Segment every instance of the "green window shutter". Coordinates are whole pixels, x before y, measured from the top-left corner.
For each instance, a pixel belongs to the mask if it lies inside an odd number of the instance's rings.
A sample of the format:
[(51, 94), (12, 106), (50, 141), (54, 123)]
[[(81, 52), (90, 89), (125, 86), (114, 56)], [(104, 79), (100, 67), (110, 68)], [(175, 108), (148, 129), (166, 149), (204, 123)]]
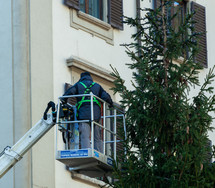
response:
[(79, 0), (64, 0), (64, 4), (71, 8), (73, 8), (77, 10), (81, 9), (79, 7)]
[(123, 19), (123, 0), (109, 0), (109, 22), (112, 26), (113, 27), (118, 29), (123, 30), (123, 21), (122, 23)]
[(205, 67), (209, 66), (208, 65), (207, 58), (207, 44), (206, 27), (206, 12), (205, 7), (194, 2), (193, 1), (191, 7), (193, 12), (194, 10), (196, 13), (193, 18), (197, 23), (195, 25), (195, 32), (199, 33), (200, 32), (204, 34), (200, 37), (198, 44), (200, 49), (200, 50), (196, 57), (196, 62), (200, 63)]

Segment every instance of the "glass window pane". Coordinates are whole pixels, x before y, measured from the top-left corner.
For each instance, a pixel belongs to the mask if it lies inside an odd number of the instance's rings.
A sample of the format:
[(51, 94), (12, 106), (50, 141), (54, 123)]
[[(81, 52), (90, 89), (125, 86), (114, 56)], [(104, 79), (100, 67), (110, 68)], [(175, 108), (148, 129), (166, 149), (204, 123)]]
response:
[(85, 12), (87, 11), (84, 9), (86, 9), (85, 6), (85, 0), (79, 0), (80, 11)]
[(108, 21), (108, 5), (107, 1), (109, 0), (79, 0), (80, 10), (81, 11), (86, 13), (92, 16), (102, 20), (106, 22)]
[(103, 12), (103, 16), (102, 14), (103, 18), (103, 21), (108, 22), (108, 0), (102, 0)]
[(174, 25), (175, 31), (178, 31), (178, 29), (181, 24), (183, 20), (183, 4), (179, 4), (178, 2), (174, 2), (174, 13), (177, 13), (177, 15), (174, 20)]
[(100, 10), (99, 7), (100, 9), (99, 4), (99, 0), (89, 0), (89, 14), (95, 17), (100, 19)]

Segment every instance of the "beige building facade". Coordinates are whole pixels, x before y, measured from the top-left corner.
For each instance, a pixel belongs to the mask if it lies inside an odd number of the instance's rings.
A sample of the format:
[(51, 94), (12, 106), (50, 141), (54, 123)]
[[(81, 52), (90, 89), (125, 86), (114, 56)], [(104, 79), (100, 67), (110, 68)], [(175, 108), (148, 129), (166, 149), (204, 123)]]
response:
[[(114, 78), (110, 75), (111, 69), (110, 64), (117, 69), (129, 88), (132, 88), (131, 84), (132, 74), (125, 64), (132, 62), (125, 52), (126, 49), (120, 45), (131, 41), (131, 36), (136, 30), (126, 25), (117, 25), (117, 21), (114, 23), (114, 13), (109, 0), (103, 0), (102, 12), (99, 17), (90, 11), (90, 7), (83, 9), (85, 0), (0, 0), (0, 82), (1, 90), (0, 94), (1, 102), (0, 118), (1, 120), (0, 143), (0, 152), (7, 146), (11, 146), (31, 128), (42, 116), (48, 102), (51, 101), (57, 102), (59, 96), (64, 93), (64, 84), (67, 83), (73, 84), (79, 80), (81, 71), (89, 71), (92, 75), (95, 81), (102, 85), (105, 90), (109, 92), (115, 102), (119, 102), (119, 96), (113, 94), (110, 89), (113, 85)], [(0, 188), (45, 188), (98, 187), (98, 184), (103, 185), (101, 181), (81, 175), (71, 174), (65, 167), (65, 165), (55, 160), (55, 151), (56, 131), (53, 127), (23, 158), (20, 162), (7, 173), (4, 177), (0, 179)], [(207, 51), (208, 67), (199, 74), (202, 79), (208, 71), (215, 63), (214, 47), (215, 37), (214, 10), (215, 4), (215, 0), (196, 0), (195, 2), (206, 8)], [(142, 8), (147, 7), (152, 8), (154, 5), (154, 1), (124, 0), (122, 5), (115, 0), (111, 0), (112, 5), (122, 9), (124, 15), (131, 17), (135, 17), (137, 13), (137, 7), (139, 3)], [(215, 138), (214, 133), (210, 133), (211, 140), (215, 143)], [(78, 8), (76, 2), (80, 3)]]

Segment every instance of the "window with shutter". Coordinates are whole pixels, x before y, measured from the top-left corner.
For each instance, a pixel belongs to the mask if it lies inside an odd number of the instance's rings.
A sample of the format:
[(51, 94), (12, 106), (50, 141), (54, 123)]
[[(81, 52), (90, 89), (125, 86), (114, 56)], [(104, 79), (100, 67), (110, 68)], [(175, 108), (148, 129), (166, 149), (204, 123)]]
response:
[(101, 20), (110, 24), (111, 24), (112, 27), (121, 30), (123, 30), (123, 24), (122, 20), (123, 14), (123, 0), (64, 0), (64, 3), (71, 8), (82, 11), (83, 12)]
[(206, 16), (205, 7), (194, 2), (192, 2), (191, 6), (192, 10), (196, 12), (196, 15), (195, 13), (193, 18), (195, 22), (196, 20), (195, 27), (195, 32), (200, 33), (202, 33), (202, 36), (201, 36), (199, 41), (198, 42), (199, 48), (200, 50), (196, 57), (196, 61), (199, 63), (200, 63), (205, 67), (207, 67), (207, 44), (206, 27)]
[[(205, 67), (207, 67), (207, 45), (206, 26), (206, 14), (205, 7), (197, 3), (193, 2), (191, 2), (191, 9), (196, 12), (193, 17), (194, 21), (196, 21), (195, 26), (195, 32), (200, 33), (202, 33), (202, 35), (199, 40), (198, 43), (200, 51), (196, 57), (196, 62), (200, 63)], [(185, 0), (181, 1), (177, 0), (178, 1), (174, 1), (174, 3), (172, 7), (168, 8), (168, 10), (166, 10), (167, 18), (167, 20), (170, 15), (174, 15), (177, 11), (178, 15), (168, 24), (172, 24), (176, 32), (177, 32), (179, 26), (183, 21), (184, 17), (186, 13), (186, 5), (189, 0)], [(154, 0), (154, 8), (159, 8), (161, 5), (161, 0)]]
[(179, 27), (183, 22), (184, 16), (185, 18), (186, 10), (186, 3), (183, 1), (175, 1), (173, 5), (170, 9), (168, 14), (171, 15), (173, 15), (177, 13), (177, 15), (173, 20), (171, 24), (172, 24), (176, 32), (177, 32)]
[[(183, 21), (184, 17), (186, 13), (186, 1), (181, 0), (177, 0), (172, 2), (174, 3), (166, 9), (165, 12), (168, 22), (168, 23), (174, 27), (175, 31), (177, 31), (179, 26)], [(154, 2), (154, 6), (155, 8), (159, 8), (161, 5), (161, 0), (155, 0)], [(175, 14), (177, 13), (177, 16), (172, 20), (169, 19)]]

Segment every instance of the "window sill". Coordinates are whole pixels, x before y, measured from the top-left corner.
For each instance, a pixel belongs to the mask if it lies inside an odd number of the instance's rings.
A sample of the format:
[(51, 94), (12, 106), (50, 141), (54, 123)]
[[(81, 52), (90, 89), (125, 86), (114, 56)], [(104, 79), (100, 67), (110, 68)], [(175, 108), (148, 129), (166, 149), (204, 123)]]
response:
[(184, 58), (182, 57), (180, 57), (177, 59), (172, 60), (177, 63), (182, 64), (184, 62)]
[(80, 29), (91, 34), (93, 36), (99, 37), (100, 38), (104, 40), (108, 43), (112, 45), (113, 45), (113, 38), (114, 40), (113, 33), (113, 29), (110, 24), (109, 24), (98, 19), (85, 13), (81, 11), (77, 11), (73, 9), (70, 9), (70, 26), (76, 29)]
[(94, 179), (96, 178), (91, 178), (87, 176), (80, 174), (76, 173), (72, 173), (72, 178), (75, 179), (83, 181), (90, 184), (99, 186), (100, 187), (108, 187), (106, 183), (100, 180)]
[(77, 13), (79, 18), (80, 18), (87, 21), (100, 27), (106, 30), (107, 30), (111, 29), (111, 25), (96, 18), (92, 16), (90, 16), (90, 15), (83, 12), (82, 11), (78, 11)]
[[(181, 58), (175, 59), (172, 61), (175, 63), (181, 64), (185, 62), (184, 61), (185, 59), (183, 57), (179, 57)], [(208, 66), (207, 65), (203, 65), (203, 68), (208, 68)], [(197, 61), (197, 63), (198, 63), (198, 62)]]
[(113, 83), (115, 79), (116, 78), (110, 75), (111, 72), (88, 61), (74, 56), (70, 57), (72, 58), (67, 59), (67, 66), (71, 68), (76, 68), (80, 69), (84, 71), (87, 71), (107, 81)]

